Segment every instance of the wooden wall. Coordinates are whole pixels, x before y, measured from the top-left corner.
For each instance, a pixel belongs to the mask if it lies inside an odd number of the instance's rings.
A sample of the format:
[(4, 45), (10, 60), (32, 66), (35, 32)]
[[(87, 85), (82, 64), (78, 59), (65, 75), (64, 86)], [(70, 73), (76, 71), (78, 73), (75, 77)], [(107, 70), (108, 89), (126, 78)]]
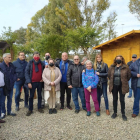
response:
[(114, 58), (118, 55), (122, 55), (124, 58), (126, 62), (126, 63), (132, 60), (131, 59), (131, 58), (133, 54), (137, 54), (137, 55), (139, 59), (140, 53), (140, 34), (136, 35), (134, 37), (128, 38), (124, 38), (124, 40), (122, 40), (119, 42), (113, 42), (111, 46), (111, 44), (108, 46), (104, 46), (101, 50), (102, 55), (103, 57), (103, 61), (108, 64), (109, 67), (113, 62)]

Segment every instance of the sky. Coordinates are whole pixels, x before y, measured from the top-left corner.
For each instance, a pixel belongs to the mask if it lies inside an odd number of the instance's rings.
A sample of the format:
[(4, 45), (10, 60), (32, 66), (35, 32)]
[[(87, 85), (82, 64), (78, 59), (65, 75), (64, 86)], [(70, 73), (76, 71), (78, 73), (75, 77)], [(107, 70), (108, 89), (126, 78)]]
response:
[[(13, 31), (18, 29), (21, 27), (22, 27), (26, 28), (29, 23), (30, 23), (31, 19), (35, 14), (38, 10), (42, 9), (44, 6), (48, 4), (48, 0), (0, 0), (0, 34), (2, 33), (3, 27), (3, 26), (8, 27), (10, 26), (11, 27)], [(133, 30), (140, 30), (140, 21), (138, 21), (136, 17), (129, 12), (128, 3), (129, 5), (129, 0), (111, 0), (111, 5), (109, 9), (102, 15), (104, 15), (104, 19), (112, 12), (114, 11), (118, 14), (116, 24), (117, 25), (115, 30), (116, 30), (118, 36)], [(123, 24), (125, 25), (122, 25)]]

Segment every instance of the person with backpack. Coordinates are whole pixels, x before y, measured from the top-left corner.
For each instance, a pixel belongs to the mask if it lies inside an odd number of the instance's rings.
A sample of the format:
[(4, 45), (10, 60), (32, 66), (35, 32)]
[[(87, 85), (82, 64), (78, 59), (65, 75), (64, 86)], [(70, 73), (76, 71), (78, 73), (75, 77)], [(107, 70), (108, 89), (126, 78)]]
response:
[(99, 79), (94, 69), (93, 70), (93, 65), (92, 61), (88, 60), (85, 63), (86, 69), (83, 71), (82, 76), (82, 81), (84, 88), (86, 103), (87, 112), (87, 116), (90, 116), (91, 114), (90, 99), (90, 95), (91, 95), (93, 100), (96, 112), (96, 115), (99, 116), (100, 116), (99, 107), (99, 105), (97, 97), (97, 86)]

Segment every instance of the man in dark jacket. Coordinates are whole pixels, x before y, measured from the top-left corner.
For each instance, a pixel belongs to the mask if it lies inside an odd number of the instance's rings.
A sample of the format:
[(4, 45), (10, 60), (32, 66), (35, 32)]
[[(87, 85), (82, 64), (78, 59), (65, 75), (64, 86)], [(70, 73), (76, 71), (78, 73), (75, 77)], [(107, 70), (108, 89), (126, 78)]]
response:
[(5, 60), (1, 63), (0, 64), (0, 68), (3, 72), (5, 77), (5, 87), (2, 92), (1, 100), (3, 100), (2, 109), (2, 113), (1, 117), (4, 118), (6, 113), (5, 104), (6, 94), (7, 96), (7, 115), (16, 116), (16, 114), (14, 113), (12, 113), (11, 108), (12, 103), (13, 91), (14, 84), (17, 79), (16, 72), (15, 74), (15, 69), (12, 63), (11, 62), (11, 55), (10, 53), (7, 53), (3, 54), (3, 60)]
[(71, 95), (71, 90), (72, 89), (68, 88), (67, 81), (67, 73), (69, 66), (73, 63), (69, 60), (68, 59), (68, 55), (65, 51), (63, 54), (62, 52), (62, 59), (57, 59), (56, 66), (57, 67), (60, 69), (62, 76), (61, 83), (60, 81), (60, 86), (61, 98), (60, 96), (61, 105), (60, 109), (63, 110), (64, 108), (65, 90), (67, 94), (67, 108), (71, 110), (72, 110), (71, 105), (70, 107)]
[(42, 78), (42, 74), (44, 67), (44, 65), (40, 59), (40, 54), (38, 52), (34, 52), (33, 57), (33, 59), (28, 63), (26, 68), (25, 73), (26, 84), (28, 84), (28, 88), (30, 89), (29, 106), (29, 110), (26, 115), (26, 116), (30, 116), (33, 112), (33, 101), (35, 90), (37, 87), (38, 99), (38, 110), (40, 113), (44, 113), (44, 112), (41, 108), (41, 104), (42, 98), (41, 94), (42, 90), (42, 86), (43, 82)]
[(67, 74), (67, 82), (68, 88), (70, 88), (72, 92), (72, 95), (73, 101), (75, 105), (75, 113), (79, 113), (80, 109), (78, 99), (78, 92), (81, 100), (83, 110), (86, 110), (85, 98), (83, 85), (82, 84), (82, 71), (85, 69), (84, 64), (83, 66), (80, 62), (79, 56), (75, 55), (77, 56), (74, 56), (74, 63), (69, 66)]
[(134, 117), (138, 116), (139, 112), (139, 108), (140, 94), (140, 57), (138, 60), (131, 64), (130, 68), (131, 72), (132, 80), (132, 88), (134, 91), (134, 99), (133, 112), (132, 117), (136, 118)]
[[(132, 61), (131, 61), (126, 64), (130, 67), (131, 64), (137, 60), (137, 56), (138, 55), (134, 54), (132, 56)], [(131, 82), (131, 78), (129, 81), (129, 94), (128, 98), (131, 98), (132, 97), (132, 93)]]
[[(19, 102), (21, 93), (20, 91), (22, 86), (24, 86), (25, 82), (25, 69), (27, 65), (27, 62), (25, 60), (25, 56), (24, 52), (19, 52), (18, 54), (18, 58), (17, 60), (13, 62), (14, 68), (15, 66), (15, 70), (17, 77), (17, 81), (15, 83), (16, 87), (15, 100), (16, 107), (15, 110), (18, 111), (19, 111)], [(25, 98), (24, 106), (28, 108), (28, 90), (25, 86), (24, 88)]]

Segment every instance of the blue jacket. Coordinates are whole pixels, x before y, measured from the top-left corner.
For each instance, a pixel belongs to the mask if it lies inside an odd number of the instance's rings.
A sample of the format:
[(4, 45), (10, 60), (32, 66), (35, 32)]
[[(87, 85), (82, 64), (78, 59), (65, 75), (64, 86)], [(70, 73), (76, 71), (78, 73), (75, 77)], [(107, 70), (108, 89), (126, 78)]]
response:
[(138, 78), (137, 75), (139, 72), (139, 68), (140, 62), (139, 64), (140, 59), (139, 57), (139, 59), (130, 65), (131, 74), (132, 78), (131, 85), (133, 90), (135, 90), (137, 87)]
[(15, 68), (15, 71), (18, 79), (19, 78), (21, 80), (25, 80), (25, 68), (26, 70), (27, 63), (25, 60), (24, 63), (20, 63), (19, 57), (17, 60), (13, 62), (13, 64)]
[[(25, 72), (25, 79), (26, 81), (25, 82), (26, 84), (31, 83), (32, 79), (32, 71), (33, 67), (32, 69), (33, 60), (32, 58), (31, 62), (30, 60), (26, 67)], [(41, 61), (42, 69), (42, 73), (43, 71), (45, 66), (43, 62)]]
[(6, 77), (6, 83), (10, 83), (7, 85), (8, 90), (12, 90), (14, 86), (14, 84), (17, 79), (16, 73), (15, 72), (15, 68), (13, 64), (11, 63), (9, 63), (9, 68), (4, 61), (1, 63), (0, 64), (0, 68), (3, 72)]

